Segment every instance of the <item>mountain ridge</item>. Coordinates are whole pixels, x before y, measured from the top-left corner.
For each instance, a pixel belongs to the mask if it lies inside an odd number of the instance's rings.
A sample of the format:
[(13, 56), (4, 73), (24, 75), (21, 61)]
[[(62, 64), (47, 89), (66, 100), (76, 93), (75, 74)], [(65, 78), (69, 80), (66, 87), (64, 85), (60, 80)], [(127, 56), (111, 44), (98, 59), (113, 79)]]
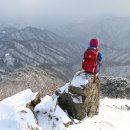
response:
[(57, 63), (58, 64), (62, 66), (71, 64), (73, 66), (74, 62), (75, 64), (76, 58), (79, 62), (79, 58), (76, 57), (80, 57), (80, 50), (81, 50), (79, 46), (73, 46), (74, 44), (70, 41), (67, 40), (62, 37), (59, 36), (54, 33), (47, 30), (43, 30), (32, 27), (27, 27), (22, 29), (16, 29), (18, 30), (12, 32), (8, 31), (10, 33), (5, 33), (4, 35), (6, 35), (4, 37), (0, 38), (0, 46), (1, 52), (0, 50), (1, 57), (0, 55), (1, 65), (0, 63), (1, 71), (3, 72), (11, 72), (18, 68), (28, 66), (28, 65), (37, 66), (45, 63), (52, 64), (54, 67)]

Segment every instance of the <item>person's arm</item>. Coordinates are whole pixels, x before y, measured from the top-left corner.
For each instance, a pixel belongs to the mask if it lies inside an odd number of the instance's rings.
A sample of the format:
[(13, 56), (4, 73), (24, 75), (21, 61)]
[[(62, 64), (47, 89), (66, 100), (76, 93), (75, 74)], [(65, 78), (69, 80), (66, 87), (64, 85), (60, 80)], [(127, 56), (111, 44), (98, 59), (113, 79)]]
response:
[(85, 50), (83, 59), (85, 59), (86, 52)]
[(103, 57), (103, 55), (100, 51), (98, 54), (98, 61), (101, 62)]
[(100, 68), (102, 64), (101, 63), (103, 56), (103, 55), (100, 51), (98, 54), (98, 63)]

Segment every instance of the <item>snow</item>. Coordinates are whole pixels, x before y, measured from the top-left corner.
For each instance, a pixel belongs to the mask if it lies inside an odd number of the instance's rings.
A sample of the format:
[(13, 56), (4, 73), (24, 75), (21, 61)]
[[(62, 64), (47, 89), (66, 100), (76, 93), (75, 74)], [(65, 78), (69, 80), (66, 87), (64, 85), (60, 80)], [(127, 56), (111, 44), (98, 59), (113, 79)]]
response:
[(43, 130), (36, 124), (36, 120), (33, 113), (30, 109), (26, 108), (26, 103), (28, 103), (34, 99), (37, 93), (31, 93), (33, 92), (29, 89), (26, 90), (21, 92), (13, 96), (3, 100), (0, 103), (0, 130), (21, 130), (26, 129), (30, 127), (34, 128), (38, 128), (38, 130)]
[(12, 130), (16, 130), (20, 128), (17, 118), (18, 118), (16, 114), (16, 110), (14, 106), (13, 108), (13, 106), (1, 103), (0, 104), (0, 130), (9, 130), (7, 129)]
[(78, 96), (77, 98), (73, 98), (72, 96), (73, 102), (78, 103), (83, 103), (82, 98), (82, 96)]
[(11, 104), (17, 106), (22, 106), (23, 104), (23, 106), (30, 102), (30, 101), (35, 99), (35, 96), (39, 93), (31, 93), (33, 92), (29, 89), (25, 90), (21, 92), (19, 92), (19, 93), (14, 95), (11, 97), (5, 99), (1, 102)]
[(53, 129), (57, 130), (61, 130), (65, 128), (64, 124), (69, 123), (67, 122), (71, 122), (71, 120), (63, 110), (56, 104), (57, 102), (57, 98), (53, 99), (51, 99), (53, 98), (49, 96), (45, 96), (42, 100), (41, 103), (36, 106), (35, 111), (37, 114), (38, 112), (37, 119), (38, 119), (38, 123), (40, 126), (46, 130), (53, 130)]
[(68, 88), (70, 84), (71, 83), (66, 83), (65, 85), (55, 91), (58, 93), (61, 94), (64, 92), (68, 93)]
[[(37, 93), (34, 93), (29, 89), (26, 90), (21, 92), (0, 102), (0, 130), (31, 130), (31, 126), (32, 128), (36, 128), (39, 130), (50, 130), (64, 130), (62, 129), (71, 130), (122, 130), (129, 130), (130, 128), (130, 122), (129, 124), (130, 116), (130, 111), (128, 111), (127, 106), (130, 106), (130, 100), (126, 99), (115, 99), (105, 98), (100, 100), (99, 114), (93, 117), (94, 118), (89, 118), (87, 117), (79, 123), (77, 122), (79, 121), (75, 121), (74, 125), (71, 125), (67, 128), (65, 128), (64, 124), (71, 121), (71, 120), (67, 115), (57, 104), (57, 97), (53, 98), (50, 96), (45, 96), (41, 101), (35, 108), (35, 112), (37, 113), (38, 125), (37, 124), (36, 119), (34, 115), (30, 109), (26, 108), (25, 104), (29, 102), (34, 99)], [(66, 84), (65, 87), (67, 86)]]
[[(71, 82), (65, 84), (65, 85), (58, 89), (56, 91), (60, 94), (64, 92), (68, 93), (68, 88), (69, 86), (73, 86), (81, 88), (86, 85), (89, 81), (92, 75), (91, 74), (87, 74), (83, 72), (80, 71), (76, 73), (71, 81)], [(77, 102), (76, 100), (75, 102)]]
[(69, 130), (100, 130), (130, 130), (130, 122), (129, 124), (130, 117), (130, 111), (126, 110), (127, 109), (123, 110), (122, 107), (123, 106), (127, 105), (130, 106), (130, 100), (122, 99), (113, 99), (105, 98), (100, 100), (99, 114), (98, 115), (93, 117), (94, 118), (87, 118), (87, 117), (79, 124), (70, 126), (68, 129)]
[(2, 31), (3, 35), (4, 34), (8, 33), (6, 31)]
[(7, 64), (12, 65), (14, 65), (14, 58), (11, 58), (13, 57), (9, 54), (11, 53), (6, 53), (4, 59), (5, 62), (7, 62)]
[(87, 84), (89, 80), (89, 73), (87, 76), (86, 74), (81, 72), (80, 74), (80, 70), (79, 73), (78, 71), (72, 80), (70, 85), (77, 87), (82, 87), (83, 84), (83, 86)]
[[(66, 128), (64, 124), (68, 124), (68, 123), (72, 122), (70, 118), (68, 116), (58, 105), (57, 100), (58, 96), (54, 95), (52, 96), (48, 96), (48, 95), (42, 98), (40, 103), (34, 108), (35, 114), (28, 108), (25, 105), (35, 99), (37, 93), (34, 93), (29, 89), (26, 90), (18, 93), (13, 96), (0, 101), (0, 130), (31, 130), (31, 128), (39, 130), (130, 130), (130, 110), (127, 108), (130, 108), (130, 100), (128, 99), (114, 99), (106, 98), (100, 99), (99, 113), (93, 117), (91, 118), (86, 117), (86, 118), (81, 121), (75, 120), (74, 118), (73, 124)], [(68, 93), (68, 89), (69, 85), (76, 85), (77, 87), (81, 87), (81, 86), (86, 84), (89, 80), (89, 76), (84, 74), (85, 73), (79, 73), (74, 76), (74, 77), (71, 82), (66, 84), (58, 90), (58, 92), (63, 93), (64, 91)], [(77, 103), (82, 102), (80, 95), (78, 100), (74, 99), (72, 100)], [(85, 77), (87, 76), (88, 78)]]

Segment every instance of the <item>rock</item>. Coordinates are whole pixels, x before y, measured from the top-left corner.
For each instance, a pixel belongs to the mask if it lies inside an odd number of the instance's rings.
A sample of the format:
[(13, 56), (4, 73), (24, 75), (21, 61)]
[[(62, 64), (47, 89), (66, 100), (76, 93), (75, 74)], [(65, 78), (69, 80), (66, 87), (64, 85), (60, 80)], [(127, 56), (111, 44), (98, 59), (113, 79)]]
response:
[(130, 111), (130, 106), (126, 105), (124, 106), (126, 106), (128, 111)]
[(35, 99), (31, 101), (31, 102), (26, 104), (27, 109), (28, 107), (33, 113), (34, 111), (35, 106), (41, 102), (41, 98), (39, 93), (38, 93), (35, 98)]
[(66, 110), (69, 116), (74, 118), (75, 120), (75, 118), (80, 120), (86, 117), (86, 113), (85, 109), (83, 105), (83, 103), (76, 103), (74, 102), (71, 94), (67, 93), (64, 93), (60, 95), (58, 99), (59, 105), (65, 112)]
[(44, 96), (46, 97), (42, 98), (42, 101), (36, 106), (34, 112), (35, 110), (37, 120), (39, 125), (40, 126), (47, 129), (48, 127), (49, 129), (50, 130), (63, 130), (68, 129), (65, 127), (67, 127), (72, 124), (73, 124), (73, 123), (66, 113), (61, 109), (57, 103), (57, 98), (53, 98), (50, 96)]
[(126, 79), (128, 78), (114, 77), (102, 77), (102, 81), (103, 81), (101, 84), (101, 89), (102, 95), (103, 97), (118, 98), (130, 98), (130, 80)]
[(97, 114), (98, 106), (99, 108), (100, 91), (100, 78), (97, 74), (96, 82), (94, 85), (93, 80), (93, 75), (83, 73), (77, 76), (74, 76), (74, 77), (69, 86), (68, 93), (64, 92), (60, 95), (58, 99), (59, 105), (63, 110), (67, 111), (68, 114), (75, 119), (79, 119), (80, 120), (86, 117), (86, 114), (88, 117), (92, 117)]
[(130, 107), (129, 105), (127, 110), (130, 111)]
[(64, 125), (67, 129), (70, 125), (73, 125), (73, 123), (71, 121), (67, 123), (64, 123)]

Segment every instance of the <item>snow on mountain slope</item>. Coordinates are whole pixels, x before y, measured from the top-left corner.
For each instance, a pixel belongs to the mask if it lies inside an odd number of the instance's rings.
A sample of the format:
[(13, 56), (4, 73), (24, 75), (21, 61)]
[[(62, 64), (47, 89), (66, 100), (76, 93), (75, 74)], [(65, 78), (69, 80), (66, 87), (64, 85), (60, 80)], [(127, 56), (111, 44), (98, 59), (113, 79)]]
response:
[[(24, 67), (29, 65), (34, 66), (40, 65), (46, 63), (53, 65), (53, 66), (57, 64), (60, 66), (64, 66), (69, 64), (73, 65), (76, 60), (79, 60), (80, 59), (76, 57), (80, 57), (79, 53), (81, 49), (80, 45), (73, 43), (67, 39), (59, 36), (52, 32), (47, 30), (43, 30), (31, 27), (25, 27), (27, 28), (19, 29), (18, 29), (14, 31), (7, 31), (7, 28), (6, 31), (7, 33), (2, 37), (0, 39), (0, 67), (4, 70), (1, 72), (9, 72), (14, 70), (17, 68)], [(8, 53), (8, 57), (7, 55)]]

